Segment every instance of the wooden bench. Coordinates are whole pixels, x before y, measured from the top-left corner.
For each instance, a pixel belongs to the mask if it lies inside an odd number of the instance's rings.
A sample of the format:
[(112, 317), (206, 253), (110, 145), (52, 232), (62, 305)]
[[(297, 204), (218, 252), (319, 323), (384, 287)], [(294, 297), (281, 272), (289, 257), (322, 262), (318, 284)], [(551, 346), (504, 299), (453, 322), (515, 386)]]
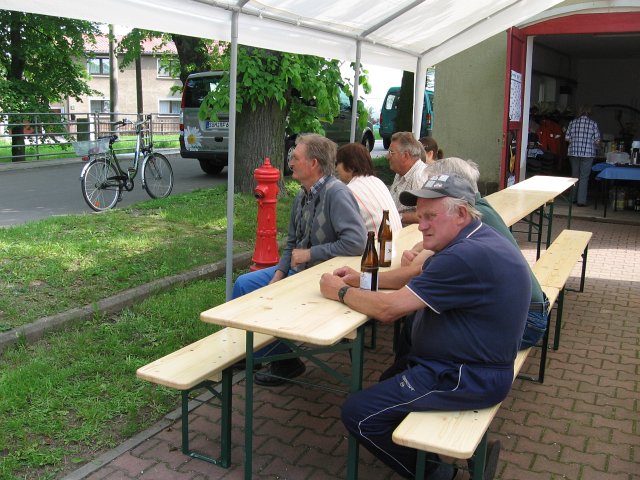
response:
[[(487, 448), (487, 431), (501, 404), (488, 408), (464, 411), (441, 411), (413, 412), (408, 415), (395, 430), (392, 437), (395, 443), (417, 450), (416, 479), (423, 479), (426, 462), (426, 451), (457, 459), (473, 459), (473, 470), (470, 477), (474, 480), (483, 480)], [(556, 316), (556, 341), (559, 336), (559, 326), (561, 322), (563, 293), (574, 266), (581, 256), (583, 260), (580, 292), (584, 287), (588, 244), (592, 234), (588, 232), (564, 230), (532, 267), (533, 271), (549, 301), (549, 314), (557, 299), (558, 305)], [(548, 320), (542, 343), (538, 380), (541, 384), (544, 379), (550, 325)], [(514, 380), (518, 375), (532, 347), (519, 351), (514, 363)]]
[[(201, 459), (226, 468), (230, 466), (232, 387), (232, 366), (246, 357), (245, 331), (232, 328), (224, 328), (216, 332), (138, 369), (136, 375), (141, 379), (179, 390), (182, 398), (181, 406), (182, 410), (181, 420), (182, 432), (182, 452), (191, 457)], [(220, 457), (216, 458), (190, 450), (188, 424), (190, 392), (204, 387), (215, 397), (219, 399), (221, 404), (221, 450)], [(267, 335), (254, 334), (254, 350), (270, 344), (275, 338)]]
[(582, 258), (582, 265), (579, 292), (584, 292), (584, 287), (589, 243), (592, 236), (591, 232), (564, 229), (532, 267), (533, 271), (541, 286), (557, 288), (559, 290), (554, 339), (554, 350), (558, 350), (559, 344), (564, 300), (565, 286), (577, 262)]

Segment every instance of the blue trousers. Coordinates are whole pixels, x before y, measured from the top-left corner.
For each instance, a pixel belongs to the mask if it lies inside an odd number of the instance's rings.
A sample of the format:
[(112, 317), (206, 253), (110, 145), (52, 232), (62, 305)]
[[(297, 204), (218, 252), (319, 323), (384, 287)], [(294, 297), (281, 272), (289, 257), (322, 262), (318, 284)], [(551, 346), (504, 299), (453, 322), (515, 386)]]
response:
[[(503, 400), (511, 388), (513, 369), (507, 367), (503, 369), (442, 362), (418, 360), (405, 357), (397, 368), (400, 372), (366, 389), (350, 395), (342, 409), (342, 420), (349, 432), (367, 449), (403, 477), (410, 478), (415, 477), (416, 450), (395, 444), (392, 440), (392, 432), (410, 412), (440, 410), (465, 410), (488, 407)], [(426, 476), (431, 480), (448, 480), (454, 475), (453, 465), (427, 462)], [(438, 460), (438, 455), (428, 454), (427, 459)]]
[[(276, 266), (254, 271), (239, 276), (234, 284), (232, 292), (232, 298), (235, 299), (269, 284), (277, 269)], [(254, 357), (256, 359), (264, 356), (281, 354), (291, 352), (290, 348), (280, 341), (276, 341), (265, 347), (255, 352)], [(288, 275), (292, 275), (297, 272), (289, 270)]]

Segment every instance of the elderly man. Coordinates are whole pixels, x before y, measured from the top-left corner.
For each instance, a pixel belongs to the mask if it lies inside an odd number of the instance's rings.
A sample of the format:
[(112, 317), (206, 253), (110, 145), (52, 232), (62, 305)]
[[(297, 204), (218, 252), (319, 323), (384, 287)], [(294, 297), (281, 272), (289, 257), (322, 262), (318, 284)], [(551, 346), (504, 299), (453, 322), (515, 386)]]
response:
[[(412, 478), (415, 473), (416, 450), (393, 444), (392, 434), (397, 425), (412, 411), (477, 409), (491, 406), (503, 400), (510, 390), (513, 377), (513, 365), (523, 331), (531, 293), (531, 285), (527, 263), (514, 245), (482, 222), (475, 206), (475, 192), (469, 182), (457, 175), (431, 176), (422, 188), (401, 193), (400, 200), (407, 206), (416, 206), (424, 248), (436, 252), (425, 261), (421, 275), (415, 276), (412, 267), (403, 267), (379, 274), (379, 288), (398, 289), (393, 292), (369, 292), (351, 287), (358, 286), (359, 274), (350, 268), (342, 268), (322, 276), (320, 283), (321, 292), (325, 297), (342, 301), (350, 307), (384, 322), (392, 322), (413, 311), (417, 311), (413, 324), (410, 353), (395, 364), (397, 374), (349, 397), (343, 406), (342, 419), (346, 427), (364, 446), (402, 476)], [(429, 479), (452, 479), (456, 473), (454, 467), (445, 463), (433, 464), (429, 462)], [(493, 478), (499, 454), (499, 443), (489, 450), (485, 479)]]
[(406, 225), (418, 222), (414, 207), (410, 207), (402, 204), (399, 198), (401, 192), (420, 188), (428, 178), (427, 165), (420, 159), (424, 153), (424, 149), (421, 143), (417, 141), (411, 132), (397, 132), (392, 135), (388, 155), (389, 166), (396, 174), (391, 186), (390, 191), (401, 217), (402, 224)]
[[(268, 284), (273, 283), (332, 257), (362, 255), (366, 243), (367, 235), (358, 205), (348, 187), (334, 176), (337, 146), (330, 140), (315, 133), (297, 136), (296, 145), (290, 163), (293, 178), (301, 184), (301, 189), (294, 201), (290, 218), (287, 243), (276, 266), (244, 274), (237, 279), (234, 285), (232, 297), (236, 298)], [(255, 383), (265, 386), (275, 386), (300, 375), (305, 371), (304, 363), (296, 358), (271, 363), (269, 372), (256, 372)], [(290, 351), (284, 344), (277, 342), (256, 353), (258, 357), (266, 355), (285, 353)]]

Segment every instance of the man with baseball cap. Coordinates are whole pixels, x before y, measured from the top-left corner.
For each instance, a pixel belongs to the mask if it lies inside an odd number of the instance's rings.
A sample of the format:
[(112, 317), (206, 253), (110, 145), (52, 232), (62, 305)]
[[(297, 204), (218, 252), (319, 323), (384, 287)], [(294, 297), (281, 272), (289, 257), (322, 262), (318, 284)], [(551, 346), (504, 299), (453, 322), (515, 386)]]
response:
[[(351, 395), (342, 408), (342, 419), (348, 430), (369, 450), (402, 476), (412, 479), (415, 473), (416, 450), (395, 444), (392, 440), (393, 429), (412, 411), (477, 409), (494, 405), (504, 399), (510, 390), (513, 377), (513, 365), (520, 341), (529, 304), (531, 286), (527, 264), (517, 247), (482, 222), (480, 213), (475, 207), (475, 192), (468, 181), (455, 175), (441, 174), (433, 176), (419, 189), (402, 192), (400, 199), (407, 206), (416, 206), (424, 248), (436, 252), (425, 261), (421, 274), (416, 277), (414, 268), (402, 267), (378, 274), (379, 287), (394, 292), (372, 292), (359, 289), (359, 272), (346, 267), (323, 275), (320, 282), (321, 292), (325, 297), (341, 301), (356, 310), (384, 322), (393, 322), (412, 312), (416, 312), (413, 322), (410, 351), (407, 356), (398, 359), (393, 367), (398, 373), (366, 389)], [(427, 462), (427, 478), (434, 479), (465, 478), (451, 464)], [(500, 444), (488, 453), (484, 479), (492, 479), (497, 465)], [(431, 460), (438, 460), (438, 455), (432, 454)], [(520, 286), (515, 293), (514, 284)]]

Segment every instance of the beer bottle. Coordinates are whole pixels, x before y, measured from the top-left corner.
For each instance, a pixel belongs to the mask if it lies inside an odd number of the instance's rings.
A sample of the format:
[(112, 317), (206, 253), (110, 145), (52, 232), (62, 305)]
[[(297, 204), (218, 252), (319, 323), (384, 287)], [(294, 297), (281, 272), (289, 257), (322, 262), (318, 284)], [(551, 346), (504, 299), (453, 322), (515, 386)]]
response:
[(379, 268), (378, 257), (375, 246), (375, 233), (369, 230), (368, 234), (367, 243), (361, 261), (361, 269), (360, 288), (373, 291), (377, 291), (378, 281), (378, 270)]
[(392, 240), (393, 236), (389, 219), (389, 210), (383, 210), (383, 214), (378, 233), (379, 253), (379, 265), (382, 267), (388, 267), (391, 265), (392, 255)]

